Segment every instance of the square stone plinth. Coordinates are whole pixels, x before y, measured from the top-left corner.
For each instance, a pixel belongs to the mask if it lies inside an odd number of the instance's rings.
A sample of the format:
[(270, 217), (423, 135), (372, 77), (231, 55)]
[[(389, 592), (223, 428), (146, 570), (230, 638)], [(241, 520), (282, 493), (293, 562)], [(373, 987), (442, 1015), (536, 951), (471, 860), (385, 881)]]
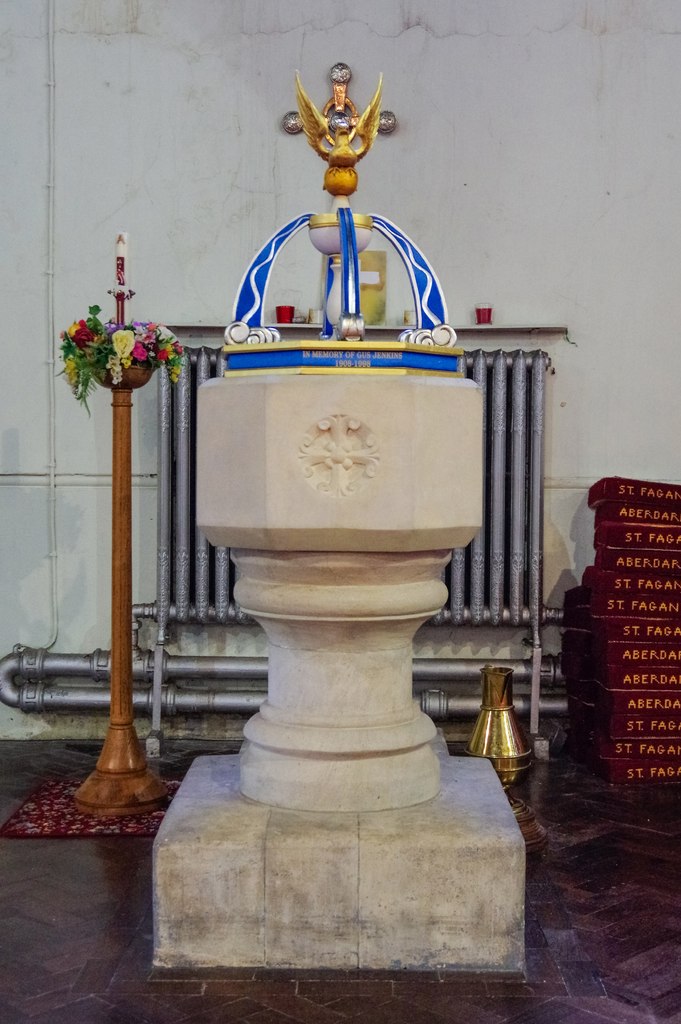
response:
[(525, 845), (506, 797), (488, 760), (442, 757), (442, 788), (436, 799), (407, 809), (361, 813), (290, 812), (247, 800), (240, 794), (238, 756), (209, 756), (195, 760), (172, 803), (154, 843), (154, 964), (166, 968), (203, 968), (257, 966), (280, 968), (471, 970), (519, 974), (524, 968), (524, 909)]

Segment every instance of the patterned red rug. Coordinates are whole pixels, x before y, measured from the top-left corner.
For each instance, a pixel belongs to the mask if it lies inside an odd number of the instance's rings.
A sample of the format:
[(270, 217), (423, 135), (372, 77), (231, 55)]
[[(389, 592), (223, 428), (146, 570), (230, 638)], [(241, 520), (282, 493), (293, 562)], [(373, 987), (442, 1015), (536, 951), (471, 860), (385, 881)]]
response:
[[(0, 838), (45, 838), (111, 836), (133, 836), (154, 837), (165, 814), (165, 809), (138, 815), (102, 817), (81, 813), (76, 808), (72, 797), (83, 780), (71, 779), (53, 779), (44, 781), (0, 828)], [(176, 781), (166, 781), (169, 793), (168, 804), (181, 784)]]

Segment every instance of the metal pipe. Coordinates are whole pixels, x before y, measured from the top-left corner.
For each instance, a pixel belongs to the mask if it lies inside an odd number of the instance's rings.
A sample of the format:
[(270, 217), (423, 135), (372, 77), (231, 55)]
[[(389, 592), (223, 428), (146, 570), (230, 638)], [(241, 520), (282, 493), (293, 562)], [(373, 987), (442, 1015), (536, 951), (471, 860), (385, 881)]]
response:
[(507, 512), (506, 507), (506, 449), (507, 427), (507, 376), (506, 353), (498, 352), (493, 359), (490, 471), (491, 475), (490, 500), (489, 573), (489, 599), (490, 621), (493, 626), (501, 625), (504, 607), (505, 545)]
[(532, 642), (534, 647), (541, 647), (541, 628), (543, 589), (543, 532), (544, 510), (544, 443), (545, 377), (550, 361), (543, 351), (535, 354), (532, 365), (531, 437), (530, 444), (530, 484), (529, 493), (530, 515), (529, 557), (531, 583), (529, 601), (532, 630)]
[(511, 622), (515, 625), (521, 624), (524, 603), (525, 579), (525, 544), (527, 480), (526, 476), (527, 450), (526, 440), (527, 434), (526, 410), (527, 398), (527, 372), (524, 353), (519, 350), (514, 353), (511, 375), (511, 410), (510, 415), (511, 457), (510, 560), (509, 587), (509, 606)]
[[(210, 562), (209, 543), (194, 520), (194, 535), (195, 591), (196, 617), (200, 623), (204, 623), (208, 620), (210, 601), (209, 589), (210, 585)], [(210, 378), (210, 355), (207, 349), (203, 348), (198, 353), (196, 365), (196, 389), (200, 387)]]
[[(108, 708), (109, 695), (107, 686), (51, 686), (46, 680), (53, 678), (87, 678), (95, 682), (105, 683), (109, 677), (110, 652), (97, 649), (89, 654), (58, 654), (47, 650), (16, 647), (12, 653), (0, 661), (0, 702), (27, 712)], [(189, 713), (253, 713), (266, 696), (267, 659), (171, 655), (163, 650), (161, 674), (161, 704), (166, 714)], [(413, 676), (416, 694), (443, 694), (427, 699), (445, 708), (447, 716), (456, 714), (468, 717), (479, 710), (479, 698), (447, 693), (443, 686), (477, 679), (484, 662), (478, 659), (415, 659)], [(151, 684), (154, 677), (157, 651), (136, 651), (133, 663), (133, 680), (146, 685), (134, 689), (133, 702), (136, 712), (151, 714), (153, 701)], [(223, 680), (258, 682), (264, 685), (228, 691), (177, 686), (174, 681), (184, 679)], [(542, 678), (549, 687), (561, 683), (556, 656), (545, 656), (542, 660)], [(510, 659), (502, 662), (513, 669), (515, 681), (520, 684), (529, 683), (532, 677), (532, 662)], [(542, 708), (556, 714), (565, 712), (564, 697), (542, 697)], [(418, 687), (419, 683), (439, 682), (441, 688), (436, 691)], [(516, 703), (522, 714), (525, 698), (518, 697)]]
[(191, 373), (183, 372), (177, 382), (175, 390), (175, 418), (174, 422), (175, 440), (176, 487), (174, 497), (174, 573), (177, 622), (184, 623), (189, 620), (191, 543), (190, 542), (190, 447)]
[(533, 361), (532, 376), (532, 430), (530, 456), (531, 460), (531, 485), (530, 489), (531, 523), (529, 543), (530, 552), (531, 584), (529, 601), (531, 621), (534, 670), (532, 684), (530, 731), (534, 734), (538, 733), (540, 710), (540, 674), (539, 667), (542, 655), (541, 612), (543, 596), (543, 527), (544, 509), (543, 500), (544, 478), (544, 418), (545, 398), (544, 394), (547, 357), (542, 353)]
[(166, 373), (158, 373), (158, 411), (157, 415), (158, 447), (157, 514), (157, 533), (156, 602), (151, 605), (133, 606), (133, 616), (137, 615), (147, 618), (155, 618), (157, 626), (157, 643), (164, 644), (170, 613), (171, 563), (172, 554), (171, 531), (171, 467), (172, 463), (171, 442), (172, 438), (171, 389), (170, 379)]
[[(214, 585), (216, 618), (218, 622), (224, 623), (237, 616), (234, 602), (230, 600), (230, 556), (229, 549), (225, 547), (216, 547), (214, 556), (215, 560), (214, 570), (215, 574), (215, 581)], [(220, 351), (216, 355), (216, 377), (221, 378), (224, 372), (225, 360), (224, 352)]]
[[(421, 709), (432, 718), (436, 720), (450, 720), (454, 718), (475, 718), (480, 712), (480, 695), (472, 696), (450, 695), (441, 690), (426, 690), (421, 693), (420, 698)], [(564, 716), (567, 712), (567, 698), (563, 696), (544, 696), (540, 700), (540, 709), (542, 713), (554, 716)], [(530, 717), (532, 706), (531, 694), (519, 695), (514, 691), (513, 704), (518, 715), (522, 717)]]
[[(488, 490), (489, 452), (486, 440), (483, 445), (482, 516), (483, 527), (475, 536), (470, 544), (470, 595), (469, 599), (470, 621), (474, 626), (482, 624), (485, 605), (485, 569), (487, 557), (487, 515), (490, 498)], [(484, 440), (488, 437), (488, 397), (487, 374), (487, 356), (481, 349), (473, 353), (473, 364), (469, 376), (477, 383), (481, 390), (483, 415), (482, 428)]]

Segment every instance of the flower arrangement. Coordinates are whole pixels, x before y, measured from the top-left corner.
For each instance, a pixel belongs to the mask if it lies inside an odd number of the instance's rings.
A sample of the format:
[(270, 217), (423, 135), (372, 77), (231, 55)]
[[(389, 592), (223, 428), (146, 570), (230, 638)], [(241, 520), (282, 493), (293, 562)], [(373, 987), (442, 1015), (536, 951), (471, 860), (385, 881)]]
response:
[(76, 321), (60, 335), (65, 377), (78, 401), (88, 409), (87, 400), (97, 386), (104, 384), (107, 375), (113, 385), (121, 383), (124, 369), (131, 367), (154, 369), (165, 366), (172, 382), (176, 383), (183, 367), (183, 349), (171, 331), (159, 324), (134, 320), (128, 323), (102, 322), (99, 317), (102, 308), (96, 305), (89, 307), (87, 318)]

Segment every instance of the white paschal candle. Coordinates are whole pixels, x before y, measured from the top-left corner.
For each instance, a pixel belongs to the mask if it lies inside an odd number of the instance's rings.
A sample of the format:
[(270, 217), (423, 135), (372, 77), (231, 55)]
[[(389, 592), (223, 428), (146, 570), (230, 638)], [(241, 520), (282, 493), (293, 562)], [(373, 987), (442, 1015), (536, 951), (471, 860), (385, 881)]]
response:
[(116, 259), (116, 285), (124, 289), (126, 285), (127, 271), (128, 239), (128, 232), (118, 232), (116, 239), (115, 253)]

